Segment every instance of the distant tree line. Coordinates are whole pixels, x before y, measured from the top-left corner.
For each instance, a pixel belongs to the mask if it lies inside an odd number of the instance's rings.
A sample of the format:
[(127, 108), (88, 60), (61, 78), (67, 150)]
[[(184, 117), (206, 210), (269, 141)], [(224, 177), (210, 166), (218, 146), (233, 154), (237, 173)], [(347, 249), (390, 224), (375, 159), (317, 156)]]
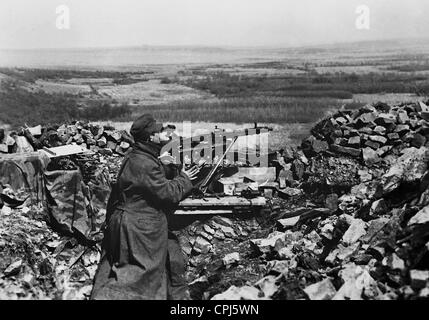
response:
[(225, 72), (218, 72), (205, 77), (194, 77), (181, 81), (181, 84), (197, 89), (207, 91), (221, 98), (230, 97), (266, 96), (277, 97), (321, 97), (343, 99), (351, 99), (353, 94), (362, 93), (370, 94), (387, 92), (388, 93), (406, 93), (429, 92), (429, 80), (426, 75), (413, 74), (371, 73), (362, 74), (337, 72), (333, 73), (320, 74), (316, 72), (308, 72), (304, 74), (280, 76), (265, 76), (261, 75), (255, 76), (232, 75)]

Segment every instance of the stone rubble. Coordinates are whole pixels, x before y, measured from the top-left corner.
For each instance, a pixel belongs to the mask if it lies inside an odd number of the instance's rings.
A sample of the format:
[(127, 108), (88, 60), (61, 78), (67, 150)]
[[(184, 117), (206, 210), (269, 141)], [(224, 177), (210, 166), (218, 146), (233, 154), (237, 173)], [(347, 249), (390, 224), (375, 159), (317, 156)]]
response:
[[(275, 293), (271, 292), (269, 298), (277, 299), (346, 300), (373, 299), (377, 300), (424, 299), (428, 297), (429, 289), (429, 172), (428, 168), (429, 152), (429, 123), (426, 114), (428, 107), (423, 103), (390, 106), (380, 103), (367, 106), (355, 111), (342, 110), (315, 125), (309, 138), (303, 141), (301, 149), (309, 163), (298, 167), (301, 163), (298, 149), (284, 148), (281, 163), (292, 164), (294, 182), (286, 180), (287, 185), (304, 191), (304, 206), (311, 202), (316, 206), (328, 208), (330, 212), (327, 216), (317, 215), (302, 222), (305, 207), (296, 207), (296, 214), (291, 210), (279, 214), (272, 211), (270, 218), (277, 220), (270, 233), (261, 238), (251, 236), (248, 249), (258, 255), (260, 265), (265, 267), (264, 279), (269, 276), (271, 288), (277, 288)], [(259, 290), (259, 296), (264, 298), (264, 293), (256, 281), (250, 285)], [(288, 206), (293, 206), (295, 201), (285, 198)]]
[(41, 149), (45, 147), (49, 148), (72, 144), (77, 144), (89, 150), (107, 155), (114, 153), (123, 156), (130, 147), (133, 142), (133, 138), (124, 130), (119, 130), (107, 125), (103, 126), (95, 124), (76, 121), (70, 124), (57, 125), (46, 127), (39, 126), (32, 128), (23, 128), (17, 131), (9, 133), (9, 141), (6, 146), (6, 138), (2, 145), (0, 140), (0, 152), (5, 151), (10, 149), (11, 152), (2, 152), (5, 153), (18, 153), (25, 146), (25, 152)]
[[(316, 124), (311, 131), (312, 135), (298, 148), (287, 146), (278, 152), (269, 165), (277, 167), (278, 187), (265, 189), (270, 195), (270, 205), (260, 212), (222, 216), (188, 217), (185, 226), (175, 231), (188, 261), (187, 275), (192, 299), (273, 299), (352, 300), (373, 299), (377, 300), (426, 299), (429, 295), (429, 167), (429, 123), (427, 103), (417, 103), (390, 106), (381, 102), (355, 110), (341, 110)], [(64, 256), (60, 259), (51, 252), (61, 238), (43, 225), (29, 238), (2, 241), (7, 233), (1, 228), (0, 249), (3, 255), (11, 258), (0, 260), (1, 291), (14, 298), (56, 297), (65, 298), (81, 298), (87, 296), (98, 255), (85, 253), (75, 265), (76, 272), (66, 264), (75, 256), (67, 250), (61, 251)], [(120, 151), (129, 146), (122, 134), (113, 130), (76, 126), (56, 128), (57, 135), (67, 142), (86, 143), (91, 148), (98, 148), (97, 156)], [(44, 244), (34, 248), (35, 259), (22, 254), (11, 254), (7, 247), (15, 242)], [(2, 214), (1, 223), (22, 217), (26, 221), (19, 221), (24, 226), (34, 225), (28, 216), (33, 213), (13, 210)], [(44, 275), (51, 275), (51, 284), (36, 292), (20, 291), (28, 283), (39, 282), (39, 289)], [(38, 272), (31, 271), (35, 264)]]
[(0, 216), (0, 300), (28, 299), (33, 300), (63, 299), (80, 300), (88, 298), (92, 287), (92, 281), (101, 255), (95, 247), (86, 247), (78, 243), (74, 238), (62, 237), (51, 229), (46, 223), (44, 208), (37, 206), (14, 208), (9, 216)]

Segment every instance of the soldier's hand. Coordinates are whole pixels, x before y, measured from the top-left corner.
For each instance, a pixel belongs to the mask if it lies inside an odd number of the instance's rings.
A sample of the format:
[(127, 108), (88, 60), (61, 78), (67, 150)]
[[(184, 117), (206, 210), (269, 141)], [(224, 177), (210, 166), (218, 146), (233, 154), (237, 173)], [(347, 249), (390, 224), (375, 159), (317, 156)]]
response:
[(183, 167), (182, 172), (186, 174), (190, 180), (194, 180), (196, 179), (199, 172), (200, 172), (200, 167), (199, 169), (198, 165), (187, 170)]
[(176, 159), (170, 155), (168, 154), (164, 155), (161, 155), (159, 159), (160, 159), (163, 164), (167, 165), (172, 163), (176, 163), (175, 161)]

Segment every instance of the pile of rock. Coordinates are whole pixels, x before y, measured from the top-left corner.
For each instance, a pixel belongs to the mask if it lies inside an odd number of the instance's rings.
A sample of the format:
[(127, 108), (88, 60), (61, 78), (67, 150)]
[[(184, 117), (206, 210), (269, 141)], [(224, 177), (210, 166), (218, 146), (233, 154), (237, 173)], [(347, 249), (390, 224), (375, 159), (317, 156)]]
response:
[[(229, 217), (223, 216), (209, 216), (201, 220), (201, 217), (191, 217), (187, 222), (185, 217), (174, 217), (170, 224), (174, 225), (175, 223), (183, 225), (178, 228), (180, 230), (179, 237), (183, 250), (190, 257), (190, 265), (196, 266), (198, 263), (199, 255), (215, 252), (215, 246), (220, 245), (226, 241), (243, 239), (249, 236), (250, 233), (258, 229), (259, 225), (255, 219), (255, 215), (240, 216), (239, 213)], [(185, 223), (185, 228), (182, 227)]]
[(287, 147), (279, 152), (277, 161), (279, 169), (278, 184), (293, 188), (291, 195), (304, 195), (300, 190), (312, 195), (312, 200), (320, 205), (324, 204), (334, 208), (342, 203), (343, 209), (349, 203), (360, 208), (381, 197), (392, 192), (400, 182), (406, 183), (408, 188), (412, 185), (417, 188), (417, 182), (422, 178), (425, 171), (426, 148), (429, 144), (429, 108), (424, 102), (392, 106), (382, 103), (366, 106), (358, 110), (342, 110), (318, 123), (311, 131), (312, 135), (303, 142), (300, 151)]
[(19, 208), (14, 208), (7, 213), (2, 209), (0, 215), (0, 300), (7, 300), (23, 299), (28, 300), (44, 300), (71, 299), (82, 300), (88, 298), (92, 288), (92, 283), (101, 254), (94, 248), (89, 248), (79, 244), (74, 238), (62, 237), (51, 229), (44, 219), (46, 215), (45, 209), (41, 206), (24, 206)]
[[(427, 299), (429, 294), (429, 109), (425, 103), (404, 104), (395, 107), (379, 103), (353, 111), (342, 110), (313, 127), (312, 136), (303, 142), (301, 149), (285, 147), (272, 162), (277, 166), (277, 188), (273, 188), (282, 198), (271, 198), (271, 208), (251, 215), (237, 214), (225, 216), (179, 218), (176, 234), (188, 259), (188, 274), (192, 299), (309, 299), (316, 300), (339, 299)], [(39, 135), (34, 132), (26, 133), (28, 141), (50, 147), (69, 143), (86, 144), (87, 148), (98, 151), (92, 156), (97, 168), (112, 163), (105, 155), (115, 153), (119, 164), (121, 155), (129, 146), (129, 135), (111, 128), (76, 123), (41, 131)], [(9, 261), (1, 267), (11, 276), (24, 265), (18, 261)], [(75, 159), (82, 170), (92, 176), (91, 158)], [(115, 165), (108, 171), (113, 175), (119, 166)]]
[[(250, 248), (260, 255), (261, 264), (265, 264), (266, 275), (250, 286), (258, 291), (257, 299), (311, 299), (316, 300), (339, 299), (427, 299), (429, 295), (429, 273), (427, 260), (429, 255), (427, 207), (413, 215), (415, 210), (405, 209), (393, 209), (373, 220), (368, 221), (345, 214), (336, 214), (324, 218), (318, 217), (311, 222), (299, 223), (295, 220), (286, 226), (284, 219), (278, 221), (278, 229), (264, 238), (252, 239)], [(227, 291), (214, 297), (214, 299), (225, 299), (244, 298)]]
[(64, 145), (75, 144), (80, 145), (90, 150), (104, 154), (110, 154), (115, 153), (123, 156), (127, 150), (131, 147), (133, 140), (131, 136), (124, 130), (117, 130), (110, 126), (103, 126), (96, 124), (77, 122), (71, 124), (66, 124), (47, 127), (38, 126), (31, 128), (24, 128), (19, 131), (10, 133), (6, 146), (6, 139), (4, 139), (4, 146), (0, 147), (0, 151), (4, 153), (13, 152), (27, 152), (32, 151), (46, 147), (55, 147)]
[(319, 123), (312, 130), (312, 136), (305, 140), (302, 145), (304, 153), (309, 157), (322, 153), (341, 154), (359, 159), (367, 166), (371, 166), (380, 162), (394, 149), (401, 149), (409, 147), (419, 148), (429, 143), (429, 108), (424, 102), (412, 103), (392, 107), (384, 103), (369, 105), (355, 111), (347, 110), (342, 110)]
[[(242, 283), (256, 281), (260, 275), (259, 264), (256, 257), (252, 258), (248, 243), (250, 235), (260, 235), (264, 236), (268, 233), (260, 227), (260, 214), (236, 214), (224, 216), (190, 217), (187, 222), (184, 216), (177, 217), (178, 224), (182, 224), (176, 232), (188, 262), (187, 275), (190, 286), (190, 291), (192, 299), (208, 299), (232, 283)], [(169, 226), (175, 226), (174, 220)]]
[[(312, 131), (312, 136), (303, 142), (302, 149), (308, 161), (307, 166), (300, 156), (292, 160), (286, 153), (282, 155), (286, 164), (298, 160), (304, 165), (302, 178), (294, 177), (294, 187), (304, 189), (305, 207), (274, 212), (271, 217), (277, 220), (277, 225), (269, 235), (251, 239), (247, 249), (259, 256), (261, 268), (265, 268), (265, 276), (254, 283), (239, 286), (235, 285), (223, 292), (215, 295), (213, 299), (239, 299), (249, 297), (260, 299), (427, 299), (429, 294), (429, 152), (426, 141), (429, 137), (428, 107), (422, 103), (401, 105), (393, 107), (380, 103), (354, 111), (341, 111), (316, 125)], [(281, 208), (292, 206), (286, 203)]]

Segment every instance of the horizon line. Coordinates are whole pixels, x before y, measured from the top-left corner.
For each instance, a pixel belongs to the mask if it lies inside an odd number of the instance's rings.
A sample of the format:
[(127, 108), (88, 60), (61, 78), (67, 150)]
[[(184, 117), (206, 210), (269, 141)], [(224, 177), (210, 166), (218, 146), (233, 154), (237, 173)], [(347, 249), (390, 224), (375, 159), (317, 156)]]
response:
[(393, 38), (347, 41), (323, 42), (310, 44), (292, 45), (282, 44), (274, 45), (276, 44), (246, 45), (237, 45), (195, 44), (162, 44), (120, 45), (116, 46), (112, 45), (106, 46), (85, 46), (63, 47), (43, 47), (21, 48), (0, 48), (1, 51), (26, 51), (39, 50), (43, 51), (48, 50), (83, 50), (106, 49), (118, 49), (141, 48), (199, 48), (236, 49), (234, 50), (243, 49), (292, 49), (342, 45), (346, 45), (364, 43), (390, 42), (401, 41), (429, 41), (429, 36), (423, 37)]

